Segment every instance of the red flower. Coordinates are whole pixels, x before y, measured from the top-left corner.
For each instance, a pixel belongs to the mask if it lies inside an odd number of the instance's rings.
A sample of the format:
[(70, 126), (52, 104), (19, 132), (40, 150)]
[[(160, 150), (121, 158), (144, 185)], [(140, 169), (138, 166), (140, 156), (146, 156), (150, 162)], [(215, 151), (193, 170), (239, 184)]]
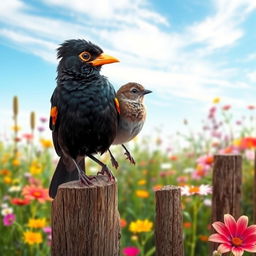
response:
[(254, 110), (255, 108), (255, 106), (253, 105), (249, 105), (246, 107), (250, 110)]
[(226, 105), (222, 107), (222, 110), (226, 111), (230, 109), (231, 107), (231, 105)]
[(30, 203), (30, 199), (26, 198), (22, 199), (24, 198), (13, 198), (12, 200), (11, 198), (11, 203), (14, 205), (25, 206), (23, 205), (28, 205)]
[(242, 138), (240, 143), (240, 147), (243, 149), (245, 149), (256, 148), (256, 138), (252, 137), (244, 137), (246, 138)]
[(242, 256), (245, 251), (252, 252), (256, 252), (256, 225), (252, 225), (248, 227), (248, 216), (241, 216), (236, 222), (234, 218), (229, 214), (224, 214), (224, 223), (218, 221), (211, 224), (218, 233), (213, 234), (209, 237), (209, 241), (215, 242), (220, 244), (218, 248), (218, 252), (221, 253), (232, 252), (234, 256)]

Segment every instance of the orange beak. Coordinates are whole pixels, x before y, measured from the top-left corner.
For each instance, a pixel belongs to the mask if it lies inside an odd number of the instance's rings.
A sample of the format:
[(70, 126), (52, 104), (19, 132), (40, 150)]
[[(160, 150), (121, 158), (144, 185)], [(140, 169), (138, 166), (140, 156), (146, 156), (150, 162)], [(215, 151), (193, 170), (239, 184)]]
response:
[(111, 56), (104, 53), (102, 53), (102, 54), (97, 57), (97, 58), (92, 61), (91, 61), (87, 63), (91, 63), (94, 66), (98, 66), (102, 65), (107, 64), (118, 62), (120, 61), (116, 58)]

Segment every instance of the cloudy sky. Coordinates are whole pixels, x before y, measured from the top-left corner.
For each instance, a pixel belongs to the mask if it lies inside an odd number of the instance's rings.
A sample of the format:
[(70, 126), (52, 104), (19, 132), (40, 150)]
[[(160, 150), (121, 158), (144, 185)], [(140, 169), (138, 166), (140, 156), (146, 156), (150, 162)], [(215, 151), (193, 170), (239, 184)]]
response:
[(64, 40), (74, 38), (82, 38), (87, 39), (99, 45), (107, 53), (119, 58), (121, 62), (103, 67), (102, 73), (107, 76), (116, 89), (121, 85), (129, 81), (137, 81), (155, 93), (147, 96), (148, 118), (145, 130), (149, 131), (156, 126), (160, 126), (164, 129), (172, 131), (178, 129), (184, 118), (188, 118), (193, 125), (199, 122), (213, 98), (219, 96), (224, 104), (231, 104), (234, 108), (242, 109), (249, 104), (254, 104), (256, 100), (256, 43), (256, 0), (250, 0), (171, 0), (154, 1), (150, 0), (40, 0), (9, 0), (0, 2), (0, 50), (1, 56), (0, 103), (1, 129), (8, 129), (11, 122), (11, 102), (14, 95), (20, 96), (20, 122), (27, 122), (30, 111), (35, 111), (39, 116), (48, 115), (50, 106), (49, 100), (55, 86), (56, 68), (56, 49)]

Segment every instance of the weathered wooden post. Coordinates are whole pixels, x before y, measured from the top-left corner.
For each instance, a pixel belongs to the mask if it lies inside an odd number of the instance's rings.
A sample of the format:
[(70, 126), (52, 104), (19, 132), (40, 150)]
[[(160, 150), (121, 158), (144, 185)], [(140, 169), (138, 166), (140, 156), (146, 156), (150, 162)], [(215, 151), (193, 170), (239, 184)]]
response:
[(103, 176), (98, 176), (96, 181), (93, 180), (94, 185), (88, 187), (84, 186), (78, 181), (69, 182), (61, 185), (58, 190), (57, 196), (52, 203), (52, 256), (115, 256), (119, 255), (119, 242), (120, 236), (119, 215), (117, 207), (117, 182), (109, 182), (107, 177)]
[(184, 256), (183, 240), (183, 236), (182, 229), (183, 223), (181, 205), (181, 192), (179, 187), (171, 186), (168, 185), (159, 190), (155, 192), (156, 200), (156, 209), (155, 232), (156, 254), (158, 256)]
[[(241, 193), (242, 171), (242, 159), (241, 155), (234, 154), (226, 155), (220, 155), (214, 155), (213, 177), (212, 181), (213, 183), (212, 206), (212, 222), (217, 221), (223, 221), (224, 214), (228, 213), (237, 218), (240, 216), (240, 212), (241, 206), (240, 207), (241, 197)], [(216, 250), (217, 246), (216, 244), (212, 244), (212, 250)]]

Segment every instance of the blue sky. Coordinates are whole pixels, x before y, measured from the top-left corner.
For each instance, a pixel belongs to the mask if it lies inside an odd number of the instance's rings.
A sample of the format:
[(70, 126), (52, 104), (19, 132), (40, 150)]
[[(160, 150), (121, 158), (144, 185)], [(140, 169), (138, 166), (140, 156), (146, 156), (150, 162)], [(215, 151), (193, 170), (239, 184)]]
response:
[(99, 45), (106, 52), (120, 59), (120, 63), (104, 66), (102, 72), (112, 82), (116, 89), (123, 84), (132, 81), (139, 82), (155, 93), (147, 96), (146, 102), (148, 110), (148, 118), (144, 132), (149, 133), (156, 125), (169, 132), (179, 130), (184, 118), (190, 119), (190, 124), (197, 126), (214, 97), (221, 97), (223, 103), (230, 104), (239, 111), (243, 109), (249, 104), (254, 104), (256, 97), (255, 85), (256, 81), (256, 1), (248, 0), (182, 0), (163, 0), (159, 1), (147, 0), (104, 0), (41, 0), (35, 1), (9, 0), (0, 2), (0, 27), (1, 77), (0, 84), (1, 92), (0, 97), (1, 131), (8, 129), (11, 125), (11, 114), (12, 96), (17, 95), (20, 100), (20, 123), (25, 127), (28, 122), (30, 111), (35, 111), (38, 117), (48, 115), (50, 106), (49, 100), (55, 86), (56, 68), (56, 49), (64, 40), (74, 38), (85, 38)]

